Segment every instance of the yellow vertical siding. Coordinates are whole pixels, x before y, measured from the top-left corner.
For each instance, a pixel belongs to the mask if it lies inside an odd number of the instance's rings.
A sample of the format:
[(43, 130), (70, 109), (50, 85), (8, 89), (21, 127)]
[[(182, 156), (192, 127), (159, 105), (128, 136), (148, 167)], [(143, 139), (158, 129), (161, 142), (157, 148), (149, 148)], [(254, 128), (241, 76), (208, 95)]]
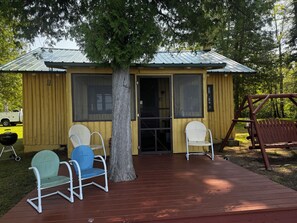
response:
[[(221, 140), (225, 135), (231, 123), (233, 116), (233, 87), (231, 75), (215, 75), (217, 74), (206, 75), (206, 72), (200, 69), (190, 70), (181, 69), (177, 70), (171, 69), (131, 69), (131, 73), (135, 74), (136, 79), (138, 75), (145, 76), (162, 76), (171, 77), (171, 87), (170, 91), (172, 96), (171, 104), (172, 110), (172, 148), (174, 153), (180, 153), (185, 152), (185, 135), (184, 131), (187, 123), (193, 120), (201, 121), (212, 130), (213, 135), (216, 140)], [(68, 70), (67, 74), (62, 74), (58, 75), (54, 74), (23, 74), (23, 80), (24, 86), (23, 90), (24, 104), (24, 139), (25, 151), (29, 151), (46, 148), (57, 148), (62, 144), (68, 144), (68, 156), (72, 150), (72, 146), (68, 138), (68, 129), (74, 124), (72, 114), (72, 100), (71, 77), (71, 73), (92, 73), (96, 74), (100, 73), (104, 74), (111, 73), (111, 69), (72, 68)], [(174, 118), (173, 74), (203, 74), (203, 117), (199, 118)], [(108, 154), (110, 150), (109, 145), (109, 141), (112, 131), (112, 125), (111, 121), (102, 121), (98, 122), (82, 122), (92, 131), (99, 131), (102, 133)], [(131, 121), (132, 137), (132, 152), (134, 155), (138, 154), (138, 120)], [(214, 88), (214, 112), (207, 112), (207, 84), (213, 84)], [(137, 86), (135, 81), (135, 90), (136, 112), (137, 110)], [(168, 106), (161, 100), (162, 106)], [(161, 89), (166, 92), (165, 86)], [(97, 138), (91, 143), (96, 143)]]
[[(207, 79), (207, 84), (213, 84), (214, 102), (214, 112), (209, 112), (209, 127), (211, 130), (216, 141), (220, 141), (224, 138), (232, 122), (233, 117), (234, 113), (233, 90), (233, 81), (231, 75), (215, 74), (210, 74)], [(234, 133), (233, 136), (234, 138)]]
[(23, 83), (24, 123), (24, 144), (25, 152), (33, 151), (43, 149), (53, 149), (58, 148), (62, 145), (67, 144), (67, 128), (65, 120), (66, 120), (66, 102), (65, 79), (65, 74), (60, 74), (46, 73), (44, 74), (23, 74)]

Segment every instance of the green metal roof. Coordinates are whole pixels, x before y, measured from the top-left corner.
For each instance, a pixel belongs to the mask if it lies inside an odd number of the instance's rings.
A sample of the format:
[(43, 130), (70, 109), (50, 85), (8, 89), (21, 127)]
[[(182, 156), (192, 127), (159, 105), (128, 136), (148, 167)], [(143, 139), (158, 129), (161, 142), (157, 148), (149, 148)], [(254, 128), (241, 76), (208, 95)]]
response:
[(218, 69), (214, 69), (208, 70), (208, 73), (248, 73), (256, 73), (256, 71), (246, 66), (235, 61), (220, 54), (213, 51), (209, 51), (209, 52), (207, 55), (210, 59), (215, 61), (220, 62), (226, 63), (226, 66), (223, 68)]
[[(109, 66), (108, 62), (100, 64), (90, 61), (80, 50), (72, 49), (39, 48), (38, 48), (0, 67), (0, 72), (65, 72), (66, 67), (105, 66)], [(179, 52), (157, 52), (152, 60), (146, 63), (139, 61), (134, 62), (131, 66), (144, 67), (204, 67), (211, 73), (215, 72), (218, 73), (255, 73), (255, 71), (247, 67), (221, 55), (213, 51), (198, 51), (194, 52), (188, 51), (183, 51)]]

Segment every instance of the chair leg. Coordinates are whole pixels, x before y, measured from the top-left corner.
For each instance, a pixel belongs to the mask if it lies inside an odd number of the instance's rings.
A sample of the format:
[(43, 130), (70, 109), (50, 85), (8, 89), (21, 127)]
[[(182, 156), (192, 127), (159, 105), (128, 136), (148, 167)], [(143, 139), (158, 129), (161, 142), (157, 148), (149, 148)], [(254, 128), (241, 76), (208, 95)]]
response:
[(38, 212), (41, 213), (42, 211), (42, 202), (41, 197), (42, 197), (41, 193), (41, 189), (42, 188), (38, 187)]
[[(46, 194), (42, 196), (41, 192), (41, 188), (39, 184), (38, 184), (37, 188), (37, 192), (38, 196), (34, 198), (28, 199), (27, 198), (27, 202), (39, 213), (42, 213), (42, 198), (44, 197), (48, 197), (53, 195), (58, 194), (63, 197), (67, 200), (71, 202), (72, 203), (74, 202), (73, 191), (73, 185), (72, 174), (70, 177), (70, 183), (69, 181), (70, 187), (70, 195), (69, 197), (63, 193), (59, 191), (54, 192), (52, 193)], [(37, 201), (37, 205), (32, 201), (38, 200)]]
[[(78, 183), (79, 181), (79, 185), (74, 187), (73, 186), (73, 194), (81, 200), (83, 200), (83, 193), (82, 189), (83, 185), (82, 184), (82, 180), (80, 176), (79, 175)], [(77, 188), (79, 189), (79, 193), (75, 192), (74, 189), (78, 189)]]
[(83, 200), (83, 196), (82, 185), (82, 180), (80, 177), (79, 182), (79, 199), (82, 200)]
[(108, 186), (107, 172), (106, 170), (105, 173), (105, 191), (108, 192), (109, 191)]
[[(27, 201), (38, 213), (42, 213), (42, 203), (41, 198), (42, 198), (41, 194), (41, 190), (39, 186), (37, 187), (38, 197), (36, 197), (31, 199), (27, 199)], [(37, 200), (37, 205), (32, 201)]]
[(93, 185), (101, 189), (106, 192), (108, 192), (108, 187), (106, 183), (105, 187), (102, 186), (94, 182), (92, 182)]
[(190, 157), (189, 151), (188, 144), (186, 144), (186, 160), (189, 160), (189, 155)]
[(213, 144), (211, 144), (211, 160), (214, 160), (214, 151)]

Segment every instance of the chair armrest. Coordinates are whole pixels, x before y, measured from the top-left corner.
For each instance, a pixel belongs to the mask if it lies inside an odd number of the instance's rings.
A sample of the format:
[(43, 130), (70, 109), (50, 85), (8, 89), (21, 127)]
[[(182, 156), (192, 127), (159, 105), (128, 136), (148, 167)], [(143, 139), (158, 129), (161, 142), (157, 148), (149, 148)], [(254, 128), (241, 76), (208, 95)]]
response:
[(100, 155), (96, 155), (96, 156), (93, 157), (95, 158), (99, 158), (102, 160), (100, 162), (104, 163), (103, 164), (104, 170), (107, 171), (107, 168), (105, 159)]
[(102, 135), (98, 132), (92, 132), (91, 135), (92, 138), (92, 135), (97, 134), (101, 140), (102, 148), (104, 153), (104, 157), (106, 160), (106, 153), (104, 141)]
[(62, 166), (62, 164), (66, 165), (69, 173), (69, 177), (72, 179), (73, 178), (72, 175), (72, 171), (70, 166), (68, 162), (64, 161), (61, 161), (60, 163)]
[(77, 174), (79, 177), (80, 179), (81, 175), (81, 172), (80, 167), (77, 161), (75, 160), (69, 160), (69, 163), (74, 165), (75, 166), (77, 170)]
[(35, 167), (30, 167), (27, 169), (32, 170), (33, 170), (35, 176), (37, 181), (37, 185), (40, 186), (41, 182), (40, 174), (37, 168)]
[(98, 132), (92, 132), (91, 135), (92, 138), (92, 135), (96, 134), (100, 137), (102, 144), (103, 148), (104, 146), (104, 141), (102, 135)]
[(210, 141), (212, 145), (213, 143), (212, 133), (210, 129), (208, 129)]

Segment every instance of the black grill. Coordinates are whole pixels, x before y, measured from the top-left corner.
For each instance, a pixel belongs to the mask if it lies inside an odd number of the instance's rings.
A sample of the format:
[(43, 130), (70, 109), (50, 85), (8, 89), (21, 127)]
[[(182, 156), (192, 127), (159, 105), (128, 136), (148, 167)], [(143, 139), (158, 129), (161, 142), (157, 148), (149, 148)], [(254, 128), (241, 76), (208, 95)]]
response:
[(13, 145), (17, 141), (18, 137), (17, 133), (8, 132), (6, 133), (0, 134), (0, 142), (2, 145), (7, 146)]

